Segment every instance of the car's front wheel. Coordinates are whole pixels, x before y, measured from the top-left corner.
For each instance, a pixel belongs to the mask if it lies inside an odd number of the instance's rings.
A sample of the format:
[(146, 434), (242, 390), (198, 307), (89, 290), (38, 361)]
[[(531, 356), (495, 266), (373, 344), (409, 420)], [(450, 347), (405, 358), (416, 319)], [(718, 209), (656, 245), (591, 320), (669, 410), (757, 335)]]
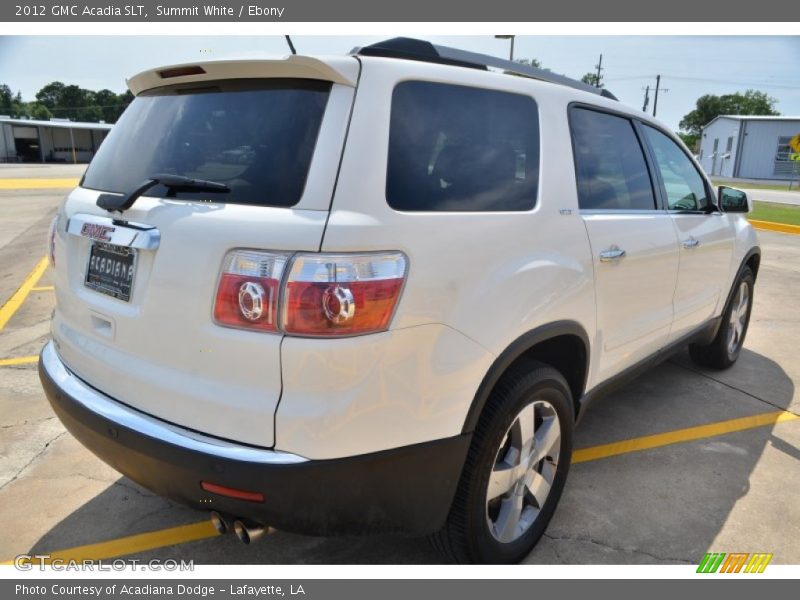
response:
[(749, 324), (752, 306), (755, 275), (749, 267), (744, 267), (738, 279), (725, 311), (722, 316), (722, 322), (715, 338), (710, 344), (702, 346), (695, 344), (689, 346), (690, 358), (698, 365), (714, 369), (725, 369), (733, 365), (737, 360), (742, 348)]
[(490, 396), (475, 432), (453, 506), (445, 526), (433, 539), (434, 545), (452, 559), (460, 562), (505, 563), (518, 562), (528, 554), (542, 535), (554, 512), (564, 486), (571, 458), (574, 414), (570, 389), (563, 376), (556, 370), (544, 364), (531, 362), (506, 374)]

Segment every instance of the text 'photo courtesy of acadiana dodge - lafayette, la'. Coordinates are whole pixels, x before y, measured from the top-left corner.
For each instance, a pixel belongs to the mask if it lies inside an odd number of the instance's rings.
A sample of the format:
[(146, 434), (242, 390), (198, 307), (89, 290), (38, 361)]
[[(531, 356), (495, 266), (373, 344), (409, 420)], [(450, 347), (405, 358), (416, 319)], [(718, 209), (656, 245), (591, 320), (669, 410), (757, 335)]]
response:
[[(215, 4), (205, 4), (185, 7), (171, 7), (160, 5), (155, 6), (155, 17), (195, 17), (199, 16), (220, 17), (283, 17), (285, 7), (273, 7), (243, 4), (236, 6), (231, 6)], [(54, 16), (119, 17), (126, 16), (149, 18), (145, 5), (108, 5), (104, 6), (56, 5), (47, 10), (47, 7), (18, 7), (18, 14), (28, 16), (28, 12), (39, 10), (42, 14), (37, 16)]]
[(56, 583), (47, 585), (39, 584), (35, 585), (15, 584), (15, 595), (40, 597), (45, 595), (78, 597), (91, 596), (100, 598), (109, 595), (116, 595), (137, 597), (145, 595), (206, 597), (226, 594), (232, 596), (245, 596), (252, 598), (271, 596), (305, 596), (306, 592), (302, 584), (290, 584), (288, 588), (281, 585), (264, 584), (260, 585), (208, 584), (179, 584), (173, 585), (149, 584), (133, 585), (123, 584), (89, 585)]

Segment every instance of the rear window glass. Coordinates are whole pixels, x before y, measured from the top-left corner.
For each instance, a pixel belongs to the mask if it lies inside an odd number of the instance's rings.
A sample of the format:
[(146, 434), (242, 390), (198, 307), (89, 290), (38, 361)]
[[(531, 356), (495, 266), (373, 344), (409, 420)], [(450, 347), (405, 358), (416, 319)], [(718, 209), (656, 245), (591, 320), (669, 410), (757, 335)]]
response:
[(537, 194), (539, 162), (539, 126), (537, 105), (533, 99), (523, 95), (433, 82), (409, 81), (398, 84), (393, 92), (386, 190), (388, 204), (394, 209), (413, 211), (523, 211), (533, 208)]
[[(225, 183), (231, 190), (227, 193), (177, 192), (173, 197), (217, 202), (286, 207), (296, 204), (302, 195), (330, 89), (331, 83), (305, 80), (269, 79), (212, 82), (201, 87), (171, 86), (144, 93), (134, 100), (111, 131), (86, 171), (83, 187), (126, 194), (155, 174), (171, 174)], [(168, 196), (168, 189), (158, 185), (147, 195)]]
[(579, 203), (580, 209), (603, 210), (654, 210), (656, 206), (652, 183), (646, 161), (632, 122), (626, 118), (592, 110), (575, 107), (569, 112), (575, 158)]

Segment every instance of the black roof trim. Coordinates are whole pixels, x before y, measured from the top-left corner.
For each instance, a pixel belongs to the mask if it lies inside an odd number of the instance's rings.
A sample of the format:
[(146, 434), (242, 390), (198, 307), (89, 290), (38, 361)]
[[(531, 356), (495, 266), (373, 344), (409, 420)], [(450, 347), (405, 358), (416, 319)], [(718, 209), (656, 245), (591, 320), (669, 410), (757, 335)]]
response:
[(398, 37), (367, 46), (354, 48), (350, 54), (361, 56), (375, 56), (437, 63), (476, 69), (488, 70), (489, 67), (500, 69), (508, 73), (553, 83), (596, 94), (614, 100), (618, 100), (610, 91), (587, 84), (547, 70), (534, 67), (488, 55), (466, 51), (445, 46), (435, 45), (427, 41), (412, 38)]

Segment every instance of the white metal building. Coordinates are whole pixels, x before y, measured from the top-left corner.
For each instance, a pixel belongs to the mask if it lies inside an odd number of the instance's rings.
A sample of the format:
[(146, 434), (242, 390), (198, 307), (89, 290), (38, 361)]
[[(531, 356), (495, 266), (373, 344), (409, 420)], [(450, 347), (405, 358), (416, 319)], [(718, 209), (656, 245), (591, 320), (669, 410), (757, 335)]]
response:
[[(700, 144), (699, 159), (708, 175), (753, 179), (790, 179), (792, 175), (793, 162), (789, 160), (790, 151), (788, 143), (791, 138), (800, 133), (800, 116), (754, 116), (724, 115), (715, 118), (703, 128)], [(800, 165), (796, 165), (796, 172), (800, 174)]]
[(84, 163), (89, 162), (111, 128), (112, 124), (77, 122), (56, 119), (47, 121), (12, 118), (0, 115), (0, 162), (53, 162)]

